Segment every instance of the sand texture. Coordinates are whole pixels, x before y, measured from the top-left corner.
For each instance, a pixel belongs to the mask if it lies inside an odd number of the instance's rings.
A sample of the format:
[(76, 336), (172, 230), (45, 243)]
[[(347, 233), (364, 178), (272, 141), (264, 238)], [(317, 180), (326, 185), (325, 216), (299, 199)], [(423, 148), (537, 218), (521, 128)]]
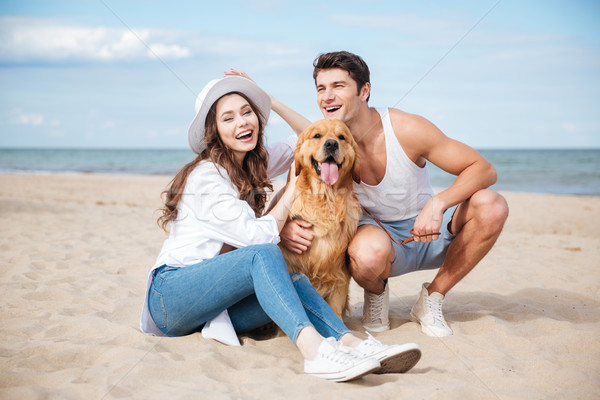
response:
[[(228, 347), (197, 334), (179, 338), (159, 338), (141, 334), (138, 326), (148, 270), (152, 265), (166, 235), (155, 225), (161, 194), (171, 177), (80, 174), (76, 175), (0, 175), (0, 268), (2, 288), (0, 338), (0, 398), (5, 399), (350, 399), (599, 399), (600, 393), (600, 198), (512, 193), (505, 193), (511, 212), (506, 227), (493, 251), (448, 296), (443, 310), (456, 335), (442, 339), (427, 337), (407, 317), (423, 282), (432, 280), (435, 271), (420, 272), (390, 280), (391, 330), (375, 336), (385, 343), (417, 342), (423, 349), (423, 358), (408, 374), (371, 375), (349, 383), (334, 383), (303, 375), (301, 356), (286, 337), (242, 336), (243, 347)], [(351, 313), (345, 321), (359, 335), (365, 335), (360, 325), (363, 293), (354, 283), (351, 288)]]

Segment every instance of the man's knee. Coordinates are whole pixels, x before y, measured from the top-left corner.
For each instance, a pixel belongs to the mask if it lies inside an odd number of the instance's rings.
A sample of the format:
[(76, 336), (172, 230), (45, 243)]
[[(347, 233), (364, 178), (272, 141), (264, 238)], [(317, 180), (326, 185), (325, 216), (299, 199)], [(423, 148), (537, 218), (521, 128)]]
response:
[(477, 218), (483, 222), (485, 226), (495, 231), (501, 230), (509, 214), (509, 209), (505, 198), (494, 190), (486, 189), (477, 192), (471, 197), (470, 202), (476, 211)]
[(372, 276), (383, 276), (389, 270), (390, 264), (393, 259), (394, 250), (390, 240), (386, 237), (382, 238), (378, 238), (374, 231), (367, 234), (357, 235), (351, 242), (348, 249), (348, 253), (350, 258), (350, 271), (353, 276)]

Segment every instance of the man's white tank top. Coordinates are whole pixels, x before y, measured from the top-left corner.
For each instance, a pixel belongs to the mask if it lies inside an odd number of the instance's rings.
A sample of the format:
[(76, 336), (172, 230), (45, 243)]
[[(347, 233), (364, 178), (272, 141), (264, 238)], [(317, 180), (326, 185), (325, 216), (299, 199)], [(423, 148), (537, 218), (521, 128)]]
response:
[(392, 127), (388, 108), (376, 108), (381, 118), (384, 130), (386, 149), (386, 167), (385, 174), (380, 183), (374, 186), (362, 182), (358, 184), (354, 183), (354, 190), (361, 205), (381, 221), (396, 221), (409, 219), (418, 215), (427, 202), (434, 195), (429, 179), (427, 164), (422, 168), (416, 165), (406, 154), (397, 139)]

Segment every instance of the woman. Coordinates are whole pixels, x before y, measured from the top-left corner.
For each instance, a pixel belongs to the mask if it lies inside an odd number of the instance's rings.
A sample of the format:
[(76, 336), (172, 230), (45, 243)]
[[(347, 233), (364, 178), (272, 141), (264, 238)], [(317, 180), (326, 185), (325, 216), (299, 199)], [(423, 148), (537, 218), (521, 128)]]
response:
[(196, 103), (197, 113), (188, 133), (189, 145), (198, 156), (177, 174), (166, 191), (165, 204), (158, 222), (164, 230), (170, 224), (170, 233), (149, 275), (141, 325), (142, 332), (163, 336), (183, 336), (202, 330), (204, 337), (211, 337), (229, 344), (240, 344), (234, 333), (248, 332), (273, 320), (299, 349), (304, 359), (304, 373), (336, 381), (347, 381), (380, 369), (409, 369), (406, 354), (418, 351), (418, 347), (387, 346), (370, 337), (364, 341), (354, 336), (313, 288), (305, 275), (289, 274), (277, 243), (292, 200), (295, 174), (290, 174), (292, 181), (278, 202), (266, 215), (262, 215), (266, 201), (265, 188), (273, 189), (268, 177), (279, 175), (287, 170), (293, 159), (293, 144), (278, 144), (268, 154), (263, 143), (263, 132), (271, 106), (270, 97), (251, 80), (238, 76), (228, 76), (210, 82), (199, 95)]

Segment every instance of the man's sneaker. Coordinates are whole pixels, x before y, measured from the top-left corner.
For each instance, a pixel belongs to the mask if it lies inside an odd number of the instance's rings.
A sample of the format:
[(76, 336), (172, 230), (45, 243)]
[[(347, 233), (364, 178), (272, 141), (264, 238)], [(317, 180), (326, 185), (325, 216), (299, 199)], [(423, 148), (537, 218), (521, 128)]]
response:
[(410, 314), (411, 320), (420, 324), (422, 332), (429, 336), (440, 337), (449, 336), (453, 334), (453, 332), (445, 321), (442, 311), (443, 303), (445, 296), (437, 292), (433, 292), (429, 296), (427, 288), (430, 283), (424, 283), (418, 301), (413, 307)]
[(343, 382), (358, 378), (379, 369), (381, 364), (373, 357), (361, 358), (354, 355), (343, 348), (339, 348), (335, 339), (331, 337), (324, 340), (319, 346), (317, 356), (312, 360), (304, 360), (304, 372), (310, 375), (338, 382)]
[(364, 328), (370, 331), (377, 332), (382, 332), (390, 329), (390, 325), (388, 316), (389, 310), (389, 286), (386, 282), (383, 293), (379, 295), (371, 293), (365, 290), (364, 293), (363, 314), (362, 323)]
[(421, 357), (421, 349), (416, 343), (408, 343), (401, 345), (386, 345), (380, 342), (367, 332), (368, 339), (362, 341), (359, 345), (352, 349), (352, 353), (357, 356), (363, 358), (368, 357), (372, 357), (378, 360), (382, 367), (373, 373), (377, 374), (390, 373), (402, 373), (406, 372), (416, 365)]

